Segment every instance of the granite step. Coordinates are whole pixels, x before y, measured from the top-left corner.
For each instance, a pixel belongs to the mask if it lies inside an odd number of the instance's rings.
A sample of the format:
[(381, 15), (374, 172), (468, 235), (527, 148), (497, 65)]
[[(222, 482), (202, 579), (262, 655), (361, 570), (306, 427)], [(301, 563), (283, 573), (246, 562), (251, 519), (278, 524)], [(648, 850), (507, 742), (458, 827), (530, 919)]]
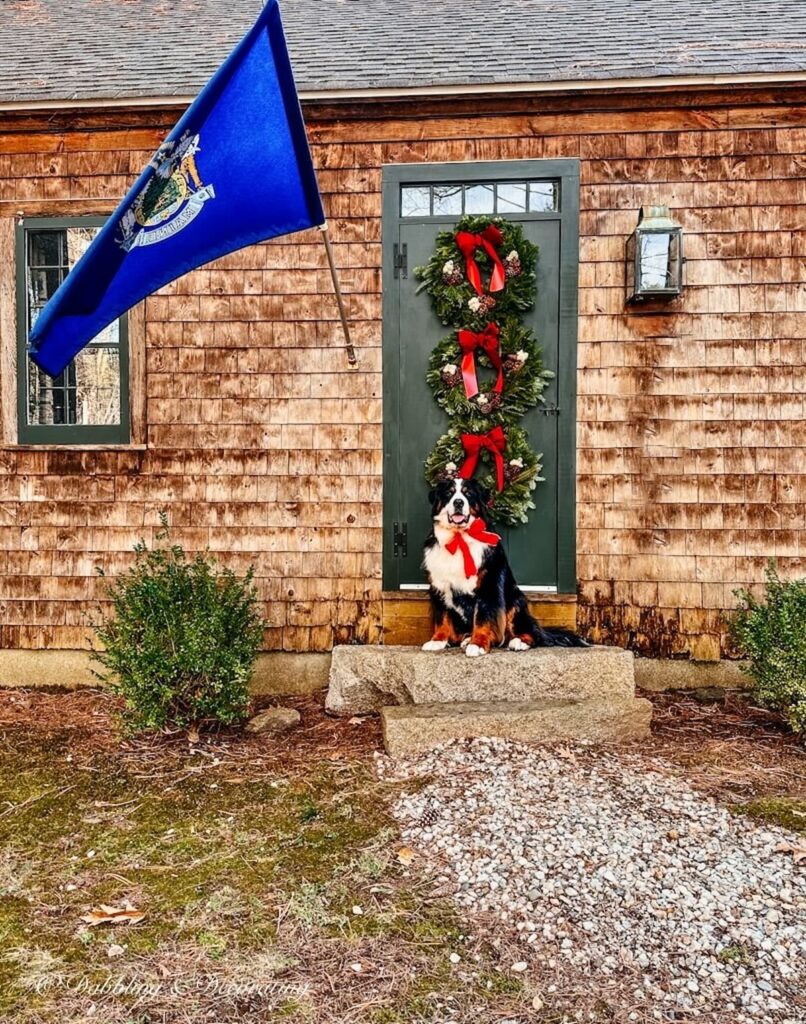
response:
[(632, 699), (635, 691), (633, 653), (618, 648), (597, 646), (586, 648), (543, 648), (519, 652), (495, 650), (479, 658), (468, 658), (459, 648), (429, 653), (415, 647), (382, 646), (337, 646), (332, 653), (326, 708), (332, 713), (348, 715), (376, 711), (390, 705), (539, 701), (543, 700)]
[(420, 753), (451, 740), (485, 736), (535, 743), (580, 742), (615, 744), (638, 740), (648, 736), (652, 709), (651, 702), (640, 697), (611, 697), (579, 700), (553, 699), (525, 701), (440, 703), (384, 707), (381, 711), (384, 741), (387, 752), (393, 756), (405, 756)]

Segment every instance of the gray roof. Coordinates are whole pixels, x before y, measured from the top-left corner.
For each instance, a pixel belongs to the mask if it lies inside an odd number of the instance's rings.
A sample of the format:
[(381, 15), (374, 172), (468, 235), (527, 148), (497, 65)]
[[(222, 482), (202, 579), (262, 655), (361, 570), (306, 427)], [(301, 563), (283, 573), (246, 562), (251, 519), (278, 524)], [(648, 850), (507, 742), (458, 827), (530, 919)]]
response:
[[(280, 0), (298, 86), (301, 92), (503, 83), (588, 82), (617, 79), (803, 72), (806, 68), (806, 0), (375, 0)], [(0, 101), (80, 100), (194, 95), (257, 16), (261, 0), (0, 0)]]

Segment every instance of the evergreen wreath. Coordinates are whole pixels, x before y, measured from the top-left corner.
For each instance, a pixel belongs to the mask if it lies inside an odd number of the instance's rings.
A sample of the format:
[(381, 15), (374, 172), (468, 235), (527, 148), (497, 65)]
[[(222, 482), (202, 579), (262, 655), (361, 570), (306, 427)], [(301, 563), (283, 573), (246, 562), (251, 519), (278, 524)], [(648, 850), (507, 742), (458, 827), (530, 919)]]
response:
[[(503, 386), (499, 394), (495, 389), (497, 372), (489, 355), (478, 348), (473, 354), (479, 392), (471, 398), (467, 395), (462, 373), (463, 351), (459, 344), (456, 330), (442, 340), (432, 353), (426, 378), (437, 402), (452, 419), (459, 420), (466, 429), (474, 432), (483, 431), (496, 424), (511, 426), (540, 401), (549, 381), (554, 375), (551, 371), (544, 369), (540, 350), (531, 331), (511, 316), (500, 329), (500, 358), (502, 366)], [(481, 373), (481, 368), (493, 371)]]
[(526, 433), (515, 421), (539, 401), (552, 374), (544, 369), (533, 333), (523, 325), (521, 315), (535, 303), (538, 247), (526, 239), (520, 226), (498, 217), (468, 216), (437, 236), (435, 249), (428, 263), (414, 271), (441, 321), (455, 330), (434, 349), (426, 376), (438, 403), (452, 419), (452, 426), (438, 441), (425, 463), (426, 477), (431, 486), (450, 478), (476, 476), (491, 496), (488, 505), (490, 519), (504, 526), (528, 522), (528, 511), (535, 508), (531, 495), (541, 478), (541, 457), (530, 447)]
[[(499, 322), (528, 310), (535, 302), (538, 247), (526, 239), (520, 226), (501, 218), (480, 215), (462, 217), (453, 229), (438, 233), (434, 252), (426, 265), (415, 269), (414, 274), (422, 282), (418, 291), (425, 290), (430, 295), (435, 313), (443, 324), (479, 330), (492, 318)], [(468, 259), (457, 241), (463, 234), (481, 236), (486, 233), (490, 236), (474, 247)], [(504, 288), (490, 290), (493, 277), (499, 270), (503, 270)], [(480, 290), (469, 280), (468, 269), (474, 265), (478, 267)], [(495, 242), (497, 230), (501, 242)]]
[[(474, 475), (491, 495), (488, 507), (491, 520), (502, 525), (516, 525), (528, 522), (528, 511), (535, 508), (531, 495), (537, 484), (545, 479), (540, 476), (542, 455), (535, 453), (529, 444), (525, 429), (515, 426), (506, 429), (506, 444), (503, 456), (504, 489), (499, 492), (497, 486), (496, 460), (488, 450), (482, 450), (479, 457), (479, 467)], [(425, 475), (430, 486), (435, 486), (445, 480), (454, 479), (459, 475), (466, 458), (466, 452), (462, 440), (463, 431), (455, 426), (440, 437), (425, 464)]]

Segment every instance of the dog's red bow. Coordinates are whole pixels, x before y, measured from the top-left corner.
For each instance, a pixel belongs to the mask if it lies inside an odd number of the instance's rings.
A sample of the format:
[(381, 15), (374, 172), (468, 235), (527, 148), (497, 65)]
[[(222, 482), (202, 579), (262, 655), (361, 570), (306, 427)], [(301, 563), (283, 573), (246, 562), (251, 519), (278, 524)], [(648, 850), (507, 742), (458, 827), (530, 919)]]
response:
[(467, 531), (457, 532), (452, 540), (445, 545), (446, 549), (450, 554), (454, 554), (458, 549), (462, 553), (465, 575), (468, 579), (477, 574), (477, 569), (464, 534), (483, 543), (494, 546), (498, 544), (501, 538), (497, 534), (487, 531), (485, 522), (481, 518), (476, 518)]
[(461, 441), (466, 454), (466, 458), (458, 474), (462, 479), (470, 479), (474, 475), (481, 450), (485, 448), (491, 452), (495, 460), (498, 491), (502, 491), (504, 486), (504, 476), (503, 453), (506, 447), (506, 438), (503, 428), (498, 425), (485, 434), (475, 434), (465, 433), (461, 435)]
[(456, 244), (465, 259), (467, 278), (478, 295), (482, 295), (484, 291), (482, 284), (480, 271), (475, 259), (476, 249), (483, 248), (489, 256), (493, 263), (493, 268), (489, 288), (490, 292), (501, 291), (505, 284), (505, 270), (497, 251), (498, 247), (503, 243), (503, 236), (500, 230), (494, 224), (490, 224), (479, 234), (463, 231), (458, 232), (455, 237)]
[(494, 368), (498, 369), (498, 377), (493, 389), (496, 392), (501, 393), (503, 386), (502, 360), (500, 354), (500, 330), (496, 323), (488, 323), (482, 332), (476, 333), (469, 330), (459, 330), (457, 336), (458, 342), (463, 354), (461, 367), (465, 391), (468, 398), (472, 398), (479, 393), (475, 364), (475, 350), (480, 349), (487, 354)]

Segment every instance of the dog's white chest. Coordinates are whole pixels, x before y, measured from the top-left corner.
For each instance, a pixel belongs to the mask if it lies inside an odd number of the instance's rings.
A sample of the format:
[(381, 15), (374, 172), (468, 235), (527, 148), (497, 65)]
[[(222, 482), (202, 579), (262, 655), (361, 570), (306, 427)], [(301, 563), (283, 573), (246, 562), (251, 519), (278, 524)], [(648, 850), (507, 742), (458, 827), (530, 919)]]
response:
[[(441, 592), (447, 605), (452, 606), (451, 596), (453, 592), (467, 594), (475, 592), (478, 578), (476, 573), (468, 578), (465, 573), (464, 556), (459, 546), (453, 554), (446, 549), (444, 540), (440, 535), (441, 531), (437, 531), (438, 543), (426, 551), (424, 565), (433, 587)], [(481, 563), (487, 545), (466, 535), (465, 540), (474, 563), (478, 567)], [(452, 536), (446, 532), (447, 540)]]

